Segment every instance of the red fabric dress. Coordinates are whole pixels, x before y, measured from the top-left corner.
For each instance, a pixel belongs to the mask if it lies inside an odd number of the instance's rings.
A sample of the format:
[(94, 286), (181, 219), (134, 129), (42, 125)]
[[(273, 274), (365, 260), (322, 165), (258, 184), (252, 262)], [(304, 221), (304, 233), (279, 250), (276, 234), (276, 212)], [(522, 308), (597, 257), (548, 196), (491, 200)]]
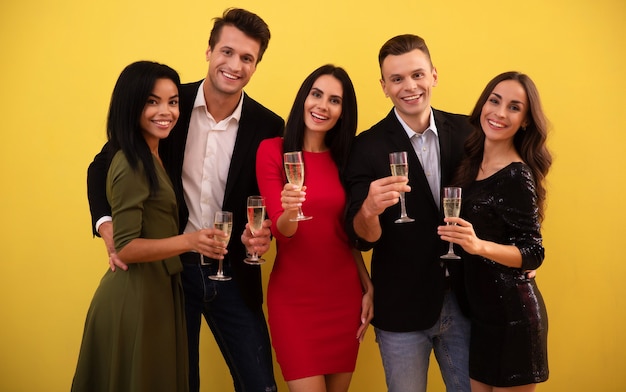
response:
[[(359, 344), (356, 335), (360, 322), (362, 292), (358, 272), (344, 228), (345, 193), (340, 181), (337, 168), (329, 152), (316, 153), (304, 152), (305, 182), (307, 196), (302, 208), (306, 216), (313, 216), (312, 220), (299, 222), (297, 232), (289, 238), (282, 235), (272, 225), (272, 232), (277, 242), (277, 254), (271, 274), (267, 294), (268, 320), (273, 346), (285, 380), (291, 380), (318, 375), (354, 371)], [(269, 218), (275, 223), (283, 211), (279, 197), (286, 181), (284, 172), (282, 138), (274, 138), (261, 142), (257, 154), (257, 176), (260, 192), (265, 197)]]

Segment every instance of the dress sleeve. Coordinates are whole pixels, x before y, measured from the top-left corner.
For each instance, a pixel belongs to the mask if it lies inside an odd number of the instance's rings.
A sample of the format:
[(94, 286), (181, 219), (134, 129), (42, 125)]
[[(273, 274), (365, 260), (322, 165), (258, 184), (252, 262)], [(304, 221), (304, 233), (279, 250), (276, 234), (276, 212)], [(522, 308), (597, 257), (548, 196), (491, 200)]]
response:
[(150, 194), (148, 184), (141, 165), (138, 170), (133, 170), (129, 165), (125, 157), (122, 152), (118, 152), (112, 161), (107, 178), (107, 194), (109, 202), (111, 206), (113, 222), (114, 240), (116, 251), (118, 252), (131, 241), (136, 238), (142, 237), (142, 228), (144, 205)]
[(505, 220), (510, 230), (509, 237), (514, 244), (518, 247), (522, 256), (522, 270), (530, 270), (537, 269), (542, 263), (544, 259), (544, 249), (542, 242), (535, 184), (532, 173), (528, 167), (523, 166), (514, 180), (511, 189), (511, 201), (507, 206), (503, 214)]
[(286, 177), (284, 173), (283, 156), (282, 138), (273, 138), (262, 141), (258, 148), (256, 156), (256, 172), (257, 180), (261, 196), (265, 197), (266, 208), (268, 217), (273, 223), (271, 228), (272, 234), (278, 240), (285, 241), (289, 239), (281, 234), (276, 228), (276, 222), (283, 212), (281, 200), (281, 193), (286, 182)]

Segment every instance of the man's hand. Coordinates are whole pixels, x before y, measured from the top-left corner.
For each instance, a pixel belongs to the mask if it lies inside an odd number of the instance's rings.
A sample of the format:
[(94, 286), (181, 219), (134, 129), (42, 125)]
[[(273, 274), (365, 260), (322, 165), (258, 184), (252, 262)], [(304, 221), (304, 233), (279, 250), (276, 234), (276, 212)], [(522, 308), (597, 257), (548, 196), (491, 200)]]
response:
[(115, 272), (117, 267), (125, 271), (128, 270), (128, 266), (119, 258), (117, 254), (114, 246), (113, 233), (113, 226), (112, 222), (108, 221), (101, 224), (98, 231), (104, 242), (109, 258), (109, 264), (112, 271)]
[(246, 248), (247, 252), (251, 254), (255, 252), (260, 256), (269, 250), (270, 245), (271, 241), (271, 233), (270, 228), (272, 223), (270, 219), (266, 219), (263, 223), (261, 230), (253, 234), (250, 229), (249, 224), (246, 224), (243, 234), (241, 236), (241, 240)]

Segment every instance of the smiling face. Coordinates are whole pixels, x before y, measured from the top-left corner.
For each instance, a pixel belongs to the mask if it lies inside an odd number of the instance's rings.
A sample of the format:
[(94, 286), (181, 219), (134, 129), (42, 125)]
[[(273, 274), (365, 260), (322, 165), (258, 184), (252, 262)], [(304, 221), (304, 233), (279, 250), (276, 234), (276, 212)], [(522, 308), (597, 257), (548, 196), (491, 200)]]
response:
[(240, 94), (241, 90), (246, 86), (256, 69), (260, 47), (259, 42), (249, 37), (237, 28), (231, 25), (225, 25), (220, 34), (219, 41), (215, 44), (213, 48), (208, 48), (206, 52), (206, 59), (209, 63), (209, 68), (207, 77), (211, 90), (216, 93), (226, 95)]
[(482, 108), (480, 119), (481, 126), (487, 140), (494, 141), (510, 140), (512, 144), (514, 136), (521, 127), (525, 127), (527, 122), (528, 104), (528, 100), (526, 92), (523, 86), (517, 80), (504, 80), (496, 85)]
[(140, 118), (140, 125), (142, 133), (147, 143), (151, 149), (158, 146), (158, 141), (168, 136), (175, 124), (179, 116), (178, 95), (178, 90), (175, 83), (169, 79), (161, 78), (156, 81), (152, 91), (147, 100)]
[(331, 75), (326, 74), (319, 77), (314, 83), (304, 103), (304, 116), (305, 130), (315, 132), (327, 132), (333, 128), (337, 123), (342, 114), (343, 94), (343, 88), (341, 83), (338, 79)]
[(407, 53), (399, 55), (388, 55), (381, 64), (381, 85), (385, 94), (391, 99), (397, 111), (402, 119), (409, 124), (422, 123), (429, 119), (432, 87), (437, 86), (437, 71), (431, 64), (429, 57), (418, 48)]

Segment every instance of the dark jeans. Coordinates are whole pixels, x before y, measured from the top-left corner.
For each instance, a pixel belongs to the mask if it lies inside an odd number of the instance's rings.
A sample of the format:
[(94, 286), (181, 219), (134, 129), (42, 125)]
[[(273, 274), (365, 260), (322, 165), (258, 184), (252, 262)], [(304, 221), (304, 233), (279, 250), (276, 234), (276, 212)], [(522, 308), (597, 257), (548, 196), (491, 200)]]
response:
[[(207, 277), (217, 271), (217, 262), (210, 265), (204, 265), (184, 263), (184, 269), (181, 275), (184, 289), (189, 352), (189, 380), (191, 392), (199, 392), (199, 340), (202, 314), (204, 315), (232, 375), (235, 391), (240, 392), (272, 392), (278, 390), (274, 379), (270, 340), (266, 322), (261, 306), (255, 310), (250, 309), (244, 302), (235, 281), (213, 281)], [(230, 275), (231, 271), (228, 265), (224, 266), (225, 275)]]

